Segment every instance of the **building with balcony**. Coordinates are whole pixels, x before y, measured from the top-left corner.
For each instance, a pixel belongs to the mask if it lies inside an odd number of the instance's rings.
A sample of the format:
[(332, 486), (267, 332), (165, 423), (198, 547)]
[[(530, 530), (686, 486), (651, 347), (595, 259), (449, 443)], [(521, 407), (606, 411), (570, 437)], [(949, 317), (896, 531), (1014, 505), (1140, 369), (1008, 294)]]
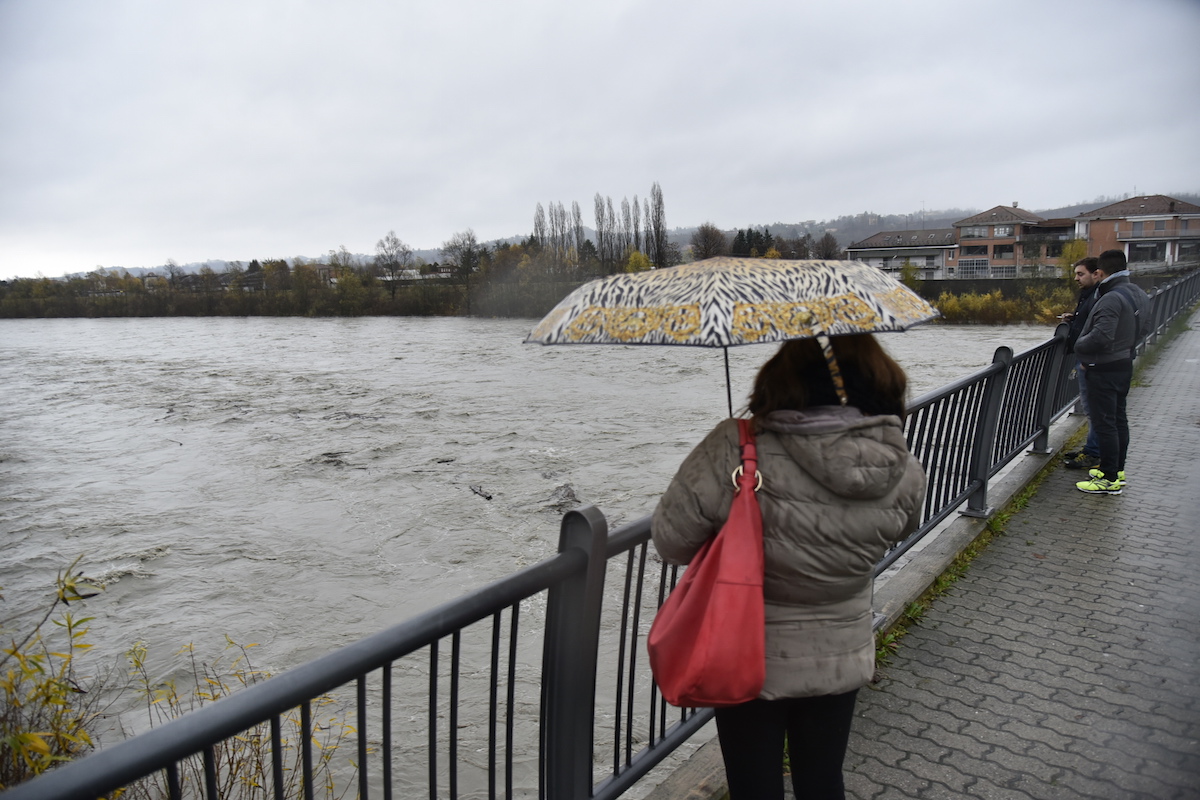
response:
[(1132, 270), (1172, 266), (1176, 264), (1200, 261), (1200, 206), (1163, 195), (1150, 195), (1126, 199), (1074, 217), (1075, 235), (1088, 241), (1088, 255), (1095, 256), (1106, 250), (1117, 249), (1124, 251)]
[(1063, 244), (1075, 235), (1074, 220), (1044, 218), (1013, 203), (1012, 206), (998, 206), (954, 223), (958, 248), (947, 264), (947, 278), (1001, 278), (1034, 277), (1046, 274), (1056, 274)]
[(848, 258), (874, 265), (898, 277), (905, 260), (919, 269), (918, 277), (923, 280), (966, 278), (1001, 278), (1034, 277), (1057, 274), (1059, 257), (1065, 242), (1074, 237), (1077, 223), (1071, 219), (1047, 219), (1014, 205), (1000, 206), (956, 222), (949, 229), (892, 231), (881, 232), (847, 247)]
[(951, 260), (958, 245), (955, 239), (956, 232), (954, 228), (945, 229), (890, 231), (877, 233), (866, 239), (852, 244), (847, 248), (847, 258), (863, 262), (879, 268), (898, 279), (906, 261), (918, 270), (916, 277), (922, 280), (944, 279), (946, 265)]

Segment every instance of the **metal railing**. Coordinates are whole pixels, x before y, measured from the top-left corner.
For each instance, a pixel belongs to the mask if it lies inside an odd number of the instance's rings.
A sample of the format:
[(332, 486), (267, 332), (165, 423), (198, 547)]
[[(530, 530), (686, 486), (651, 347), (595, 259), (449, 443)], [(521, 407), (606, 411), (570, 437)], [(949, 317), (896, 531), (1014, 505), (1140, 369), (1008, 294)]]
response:
[[(640, 519), (609, 534), (604, 516), (587, 506), (564, 515), (557, 555), (458, 599), (140, 735), (63, 766), (5, 793), (5, 799), (96, 798), (142, 780), (156, 780), (155, 796), (222, 798), (220, 784), (240, 781), (268, 787), (254, 796), (286, 798), (285, 785), (298, 786), (304, 799), (356, 793), (359, 798), (530, 797), (572, 800), (617, 798), (712, 718), (711, 710), (673, 709), (660, 696), (647, 667), (643, 640), (655, 612), (679, 576), (650, 550), (650, 517)], [(905, 429), (910, 448), (926, 468), (929, 484), (920, 528), (876, 565), (877, 575), (962, 505), (966, 515), (988, 515), (988, 480), (1027, 448), (1046, 454), (1050, 424), (1070, 409), (1077, 395), (1063, 326), (1046, 342), (1016, 356), (1005, 346), (997, 349), (991, 365), (911, 402)], [(1170, 321), (1200, 298), (1200, 270), (1154, 292), (1152, 345)], [(332, 755), (313, 744), (315, 735), (328, 721), (330, 702), (344, 714), (353, 747)], [(262, 742), (266, 753), (252, 774), (229, 774), (251, 759), (229, 757), (248, 742)], [(319, 764), (329, 765), (321, 783), (313, 779)]]

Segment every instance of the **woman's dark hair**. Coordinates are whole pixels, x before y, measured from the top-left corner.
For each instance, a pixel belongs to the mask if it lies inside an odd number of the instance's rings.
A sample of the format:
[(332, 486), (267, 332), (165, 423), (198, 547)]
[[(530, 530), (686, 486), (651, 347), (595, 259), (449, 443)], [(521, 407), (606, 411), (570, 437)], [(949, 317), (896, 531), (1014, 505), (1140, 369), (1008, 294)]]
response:
[[(840, 405), (822, 348), (814, 338), (787, 341), (758, 372), (748, 409), (757, 418), (776, 410), (800, 410), (817, 405)], [(832, 336), (830, 340), (842, 375), (849, 405), (856, 407), (867, 415), (895, 415), (904, 418), (907, 377), (903, 370), (883, 349), (871, 334)]]

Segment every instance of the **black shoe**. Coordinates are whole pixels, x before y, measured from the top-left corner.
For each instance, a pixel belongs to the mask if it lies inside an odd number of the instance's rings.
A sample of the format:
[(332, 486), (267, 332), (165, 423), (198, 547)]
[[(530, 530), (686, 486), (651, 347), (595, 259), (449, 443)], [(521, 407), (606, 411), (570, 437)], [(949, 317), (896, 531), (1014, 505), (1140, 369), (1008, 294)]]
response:
[(1064, 467), (1071, 469), (1090, 469), (1099, 465), (1100, 461), (1099, 457), (1090, 455), (1079, 451), (1077, 455), (1064, 461)]

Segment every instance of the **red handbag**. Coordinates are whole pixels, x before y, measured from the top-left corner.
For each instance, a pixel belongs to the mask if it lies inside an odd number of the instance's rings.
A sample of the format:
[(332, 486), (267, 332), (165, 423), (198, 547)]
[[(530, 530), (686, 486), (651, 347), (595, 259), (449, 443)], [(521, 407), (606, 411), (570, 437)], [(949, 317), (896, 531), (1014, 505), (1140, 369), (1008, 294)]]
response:
[(757, 699), (765, 679), (765, 618), (763, 588), (764, 569), (761, 513), (755, 493), (761, 484), (751, 420), (738, 420), (742, 465), (733, 475), (737, 487), (727, 520), (716, 536), (709, 539), (694, 556), (681, 579), (657, 613), (647, 640), (652, 673), (665, 700), (678, 707), (721, 707)]

